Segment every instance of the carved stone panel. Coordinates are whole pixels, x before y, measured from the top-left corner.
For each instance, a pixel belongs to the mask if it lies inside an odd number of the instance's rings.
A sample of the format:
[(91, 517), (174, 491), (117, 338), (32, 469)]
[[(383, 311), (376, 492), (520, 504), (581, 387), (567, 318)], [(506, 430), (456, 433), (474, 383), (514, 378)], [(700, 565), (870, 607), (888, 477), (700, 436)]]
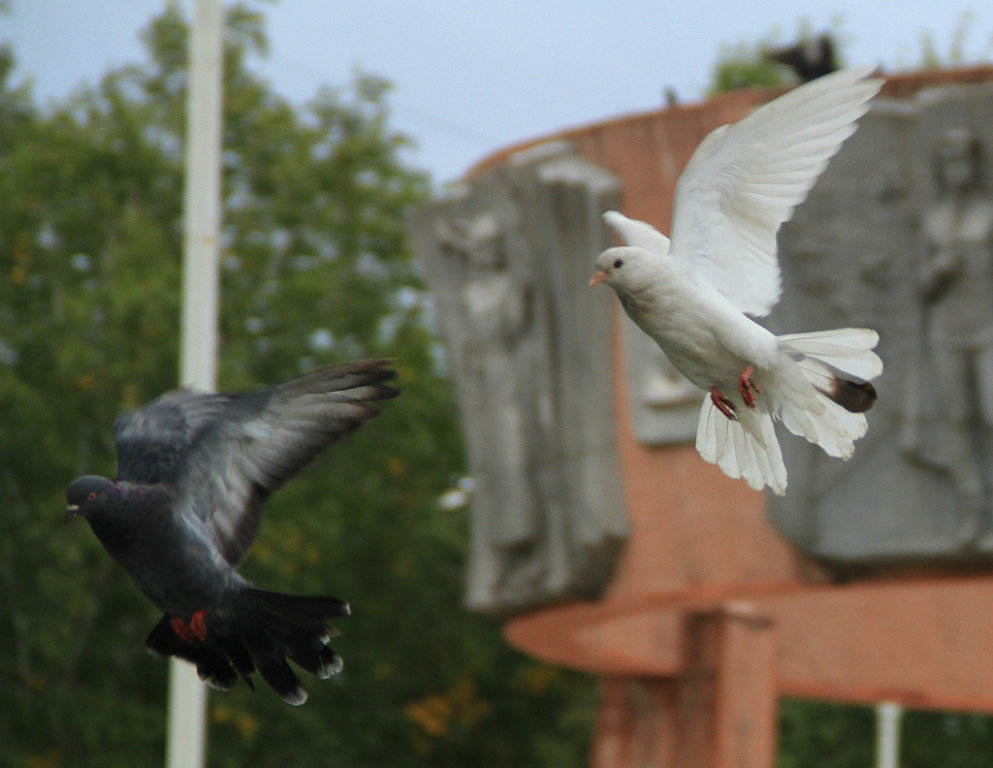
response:
[(611, 242), (599, 215), (616, 204), (619, 184), (611, 175), (577, 156), (567, 143), (553, 143), (523, 152), (417, 212), (409, 228), (433, 295), (460, 404), (474, 486), (467, 602), (471, 608), (506, 613), (557, 600), (593, 597), (607, 584), (627, 533), (617, 467), (612, 402), (611, 308), (607, 294), (586, 288), (595, 255)]
[(801, 548), (841, 566), (865, 567), (900, 561), (977, 559), (993, 555), (993, 128), (993, 85), (940, 88), (910, 101), (877, 100), (856, 133), (845, 145), (779, 237), (785, 296), (769, 322), (774, 330), (795, 332), (852, 325), (873, 327), (880, 332), (879, 352), (887, 368), (877, 384), (879, 403), (869, 414), (870, 429), (850, 462), (837, 462), (801, 440), (784, 439), (783, 446), (791, 484), (786, 498), (774, 501), (769, 514), (776, 525)]

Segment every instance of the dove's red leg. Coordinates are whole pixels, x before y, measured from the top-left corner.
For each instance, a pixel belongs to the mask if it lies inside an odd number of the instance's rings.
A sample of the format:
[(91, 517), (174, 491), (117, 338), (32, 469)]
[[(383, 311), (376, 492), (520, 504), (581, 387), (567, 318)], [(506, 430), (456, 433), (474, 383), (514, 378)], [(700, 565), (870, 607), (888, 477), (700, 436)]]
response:
[(174, 632), (185, 642), (189, 644), (193, 644), (195, 640), (203, 641), (206, 637), (207, 629), (205, 617), (207, 612), (202, 610), (194, 612), (188, 625), (180, 618), (176, 617), (170, 618), (170, 625)]
[(738, 384), (739, 391), (746, 405), (751, 408), (756, 408), (756, 401), (754, 395), (762, 391), (760, 387), (755, 383), (751, 377), (754, 372), (754, 366), (749, 365), (744, 369), (739, 377)]
[(726, 416), (730, 420), (736, 420), (736, 416), (734, 412), (735, 408), (734, 403), (727, 398), (721, 391), (717, 385), (712, 385), (710, 392), (710, 396), (714, 406)]

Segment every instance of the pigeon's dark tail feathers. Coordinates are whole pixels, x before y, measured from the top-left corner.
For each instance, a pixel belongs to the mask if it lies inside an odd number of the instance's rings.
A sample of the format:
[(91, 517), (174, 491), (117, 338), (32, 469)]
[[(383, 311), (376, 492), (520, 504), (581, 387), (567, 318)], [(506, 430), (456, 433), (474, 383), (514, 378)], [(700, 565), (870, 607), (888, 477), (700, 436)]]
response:
[[(237, 644), (224, 642), (211, 630), (204, 642), (188, 643), (176, 634), (171, 625), (171, 617), (165, 614), (146, 638), (145, 645), (148, 651), (159, 656), (174, 656), (194, 664), (200, 678), (213, 688), (220, 690), (228, 690), (235, 684), (240, 675), (254, 691), (252, 676), (256, 668), (247, 654), (238, 652)], [(236, 646), (229, 650), (228, 645)]]
[(348, 603), (332, 598), (320, 598), (289, 595), (250, 588), (245, 593), (250, 615), (244, 622), (243, 639), (249, 655), (259, 673), (286, 702), (296, 705), (303, 704), (308, 695), (287, 663), (289, 659), (306, 671), (320, 679), (326, 679), (339, 673), (343, 666), (342, 660), (328, 645), (330, 638), (338, 632), (330, 625), (330, 620), (350, 614)]
[(194, 664), (201, 679), (215, 689), (228, 690), (241, 678), (254, 690), (252, 676), (255, 671), (288, 703), (301, 706), (307, 699), (307, 693), (289, 665), (289, 660), (320, 679), (326, 679), (340, 672), (343, 666), (342, 660), (328, 645), (330, 638), (337, 633), (329, 621), (350, 614), (348, 604), (334, 598), (296, 596), (248, 588), (241, 595), (232, 620), (212, 623), (208, 613), (206, 639), (189, 644), (180, 639), (170, 625), (170, 617), (164, 616), (148, 636), (145, 646), (154, 654), (176, 656)]

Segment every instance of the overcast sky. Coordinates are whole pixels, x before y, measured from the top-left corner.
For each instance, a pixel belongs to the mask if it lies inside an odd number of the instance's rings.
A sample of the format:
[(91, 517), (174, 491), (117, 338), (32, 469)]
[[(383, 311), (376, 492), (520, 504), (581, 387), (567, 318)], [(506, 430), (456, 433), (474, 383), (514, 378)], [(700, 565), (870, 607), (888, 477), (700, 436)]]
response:
[[(932, 0), (793, 0), (789, 10), (772, 10), (786, 4), (715, 0), (532, 0), (517, 2), (477, 0), (284, 0), (266, 8), (272, 53), (258, 67), (283, 95), (302, 103), (322, 85), (347, 84), (355, 67), (390, 79), (396, 86), (390, 103), (394, 126), (418, 143), (410, 159), (440, 182), (451, 181), (478, 160), (500, 147), (557, 130), (660, 106), (664, 89), (671, 86), (684, 102), (701, 99), (721, 45), (763, 39), (778, 27), (783, 42), (793, 39), (802, 18), (817, 32), (840, 18), (847, 64), (880, 63), (890, 71), (914, 67), (920, 60), (921, 34), (929, 31), (941, 53), (947, 54), (964, 13), (972, 13), (966, 50), (971, 60), (990, 60), (993, 49), (993, 3), (936, 2)], [(64, 95), (81, 82), (93, 82), (111, 67), (144, 58), (137, 32), (164, 6), (164, 0), (11, 0), (12, 14), (0, 17), (0, 39), (13, 42), (21, 77), (32, 77), (36, 95), (43, 99)]]

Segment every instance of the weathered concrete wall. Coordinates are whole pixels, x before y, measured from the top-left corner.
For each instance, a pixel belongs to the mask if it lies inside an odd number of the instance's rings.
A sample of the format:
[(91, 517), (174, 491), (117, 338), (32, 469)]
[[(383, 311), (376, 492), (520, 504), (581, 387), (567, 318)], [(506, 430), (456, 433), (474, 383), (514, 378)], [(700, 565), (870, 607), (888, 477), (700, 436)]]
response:
[(506, 614), (552, 602), (599, 596), (612, 578), (628, 529), (621, 495), (615, 430), (610, 407), (612, 392), (611, 307), (607, 296), (591, 296), (585, 284), (593, 257), (610, 243), (600, 213), (617, 204), (618, 181), (610, 174), (577, 155), (569, 143), (551, 143), (522, 152), (417, 213), (409, 227), (433, 292), (460, 403), (474, 485), (467, 604), (474, 609)]

